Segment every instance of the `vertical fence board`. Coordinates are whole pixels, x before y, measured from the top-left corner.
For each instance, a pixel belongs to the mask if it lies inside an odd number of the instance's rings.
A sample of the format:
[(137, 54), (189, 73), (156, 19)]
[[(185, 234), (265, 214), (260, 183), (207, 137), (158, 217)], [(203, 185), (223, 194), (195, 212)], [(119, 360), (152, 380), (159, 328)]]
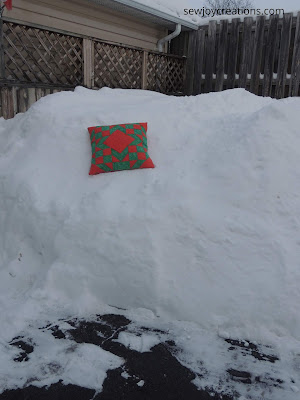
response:
[(185, 90), (185, 94), (188, 95), (192, 95), (193, 91), (194, 75), (195, 52), (196, 46), (196, 41), (197, 37), (195, 31), (192, 31), (189, 36), (188, 53), (186, 67), (186, 76), (185, 80), (186, 80)]
[(230, 89), (235, 87), (236, 72), (237, 60), (238, 51), (239, 29), (240, 19), (235, 17), (232, 21), (231, 25), (230, 34), (230, 39), (228, 47), (228, 62), (227, 85), (227, 89)]
[(239, 87), (245, 88), (246, 86), (248, 71), (249, 66), (250, 62), (251, 54), (249, 50), (249, 45), (251, 40), (251, 36), (252, 26), (253, 21), (252, 17), (247, 17), (244, 19), (243, 30), (243, 38), (242, 53), (240, 69), (239, 80)]
[(5, 98), (5, 93), (6, 95), (5, 91), (6, 89), (7, 88), (3, 87), (1, 89), (1, 109), (3, 118), (7, 119), (7, 100)]
[(288, 62), (289, 48), (291, 35), (292, 17), (292, 13), (288, 13), (283, 15), (283, 23), (282, 27), (280, 44), (279, 57), (277, 77), (275, 93), (275, 98), (280, 98), (284, 97), (286, 77)]
[(29, 88), (27, 89), (28, 93), (28, 108), (30, 108), (30, 106), (36, 102), (36, 92), (35, 88)]
[(297, 20), (296, 24), (295, 37), (293, 53), (292, 67), (291, 72), (291, 79), (289, 91), (289, 96), (297, 96), (299, 95), (300, 83), (300, 10), (297, 15)]
[(216, 21), (210, 21), (209, 23), (208, 30), (208, 34), (206, 52), (206, 59), (205, 80), (205, 91), (208, 92), (212, 91), (213, 85), (213, 76), (215, 60), (215, 55), (216, 33)]
[(2, 110), (3, 116), (6, 119), (13, 118), (14, 116), (14, 105), (12, 89), (10, 88), (4, 87), (6, 88), (2, 88), (1, 95)]
[(261, 16), (256, 19), (256, 26), (254, 42), (254, 47), (252, 63), (251, 72), (251, 76), (250, 91), (255, 94), (258, 94), (260, 74), (260, 70), (262, 55), (262, 51), (264, 34), (265, 18)]
[(92, 88), (92, 81), (94, 62), (92, 57), (92, 53), (93, 43), (91, 39), (84, 38), (83, 41), (83, 62), (84, 72), (83, 70), (84, 76), (83, 81), (85, 86), (89, 88)]
[(26, 112), (28, 109), (28, 95), (27, 88), (20, 88), (18, 91), (18, 104), (19, 112)]
[(17, 89), (16, 87), (12, 87), (11, 90), (12, 90), (12, 94), (13, 110), (13, 116), (14, 116), (18, 113), (18, 109), (17, 94)]
[(225, 63), (225, 54), (227, 41), (228, 29), (228, 21), (226, 20), (221, 20), (220, 23), (220, 28), (218, 46), (217, 58), (216, 69), (216, 76), (215, 91), (221, 91), (223, 88), (224, 77)]
[(36, 99), (37, 101), (42, 97), (44, 96), (44, 89), (42, 88), (36, 88)]
[(4, 39), (3, 24), (3, 20), (4, 19), (0, 18), (0, 78), (3, 79), (5, 78), (5, 68), (4, 51)]
[(196, 95), (200, 93), (201, 93), (202, 89), (201, 88), (202, 83), (203, 65), (204, 61), (205, 41), (205, 30), (203, 29), (199, 29), (197, 33), (196, 47), (195, 58), (194, 79), (194, 89), (193, 94)]
[(269, 23), (267, 41), (266, 45), (265, 58), (264, 78), (263, 85), (263, 93), (262, 91), (263, 96), (270, 96), (271, 92), (273, 77), (274, 62), (275, 56), (275, 50), (277, 33), (279, 17), (278, 15), (271, 15)]
[(142, 73), (141, 84), (141, 88), (145, 90), (147, 89), (147, 76), (148, 58), (148, 53), (147, 51), (143, 51), (142, 64)]

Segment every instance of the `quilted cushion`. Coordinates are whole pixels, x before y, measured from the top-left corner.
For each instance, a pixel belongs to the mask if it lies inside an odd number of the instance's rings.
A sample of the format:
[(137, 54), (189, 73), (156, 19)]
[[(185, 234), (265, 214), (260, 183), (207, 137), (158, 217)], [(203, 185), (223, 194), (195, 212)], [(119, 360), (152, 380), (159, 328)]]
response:
[(154, 168), (154, 164), (148, 154), (147, 138), (146, 134), (147, 130), (147, 123), (131, 123), (129, 124), (122, 124), (106, 126), (96, 126), (88, 128), (92, 147), (92, 160), (89, 175), (95, 175), (101, 173), (125, 170), (147, 168)]

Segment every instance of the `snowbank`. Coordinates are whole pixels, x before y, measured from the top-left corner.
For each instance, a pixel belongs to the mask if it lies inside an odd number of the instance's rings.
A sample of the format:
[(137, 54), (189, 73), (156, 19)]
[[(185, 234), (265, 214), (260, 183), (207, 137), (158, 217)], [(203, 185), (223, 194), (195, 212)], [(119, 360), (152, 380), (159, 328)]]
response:
[[(269, 341), (280, 336), (300, 340), (299, 306), (300, 302), (299, 236), (300, 228), (300, 173), (299, 98), (276, 100), (256, 96), (240, 89), (189, 97), (176, 98), (146, 91), (102, 89), (98, 91), (77, 88), (74, 93), (62, 92), (42, 98), (27, 112), (7, 121), (0, 119), (0, 306), (5, 312), (0, 315), (1, 335), (11, 337), (12, 330), (21, 329), (27, 321), (53, 309), (65, 314), (98, 312), (102, 303), (125, 308), (146, 308), (165, 318), (195, 321), (205, 328), (226, 332), (232, 336)], [(96, 125), (148, 121), (149, 154), (156, 165), (155, 169), (130, 171), (88, 176), (91, 151), (87, 127)]]

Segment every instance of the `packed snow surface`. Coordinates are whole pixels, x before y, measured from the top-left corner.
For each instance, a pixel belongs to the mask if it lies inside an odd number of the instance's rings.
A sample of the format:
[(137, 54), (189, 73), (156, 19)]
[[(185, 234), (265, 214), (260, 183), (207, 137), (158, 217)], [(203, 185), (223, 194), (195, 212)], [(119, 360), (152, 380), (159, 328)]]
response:
[[(300, 332), (299, 306), (300, 302), (300, 168), (300, 98), (291, 98), (280, 100), (258, 97), (242, 89), (237, 89), (191, 97), (172, 97), (147, 91), (107, 89), (93, 91), (79, 87), (74, 92), (64, 92), (46, 96), (33, 105), (29, 111), (10, 120), (0, 119), (0, 324), (0, 340), (7, 340), (18, 334), (31, 321), (46, 315), (88, 315), (107, 305), (129, 309), (144, 309), (166, 320), (190, 321), (199, 324), (201, 328), (221, 335), (278, 344), (280, 340), (299, 350)], [(135, 122), (148, 122), (148, 151), (157, 168), (119, 172), (89, 176), (91, 149), (87, 126)], [(124, 334), (119, 341), (145, 349), (154, 338), (148, 337), (141, 345)], [(88, 356), (90, 348), (83, 347), (77, 351)], [(120, 361), (108, 359), (107, 363), (116, 365)]]
[[(18, 115), (12, 120), (0, 120), (1, 228), (1, 264), (0, 297), (2, 308), (22, 320), (29, 311), (34, 312), (44, 304), (63, 307), (76, 312), (80, 310), (95, 311), (99, 302), (126, 308), (142, 307), (168, 318), (195, 321), (208, 328), (229, 330), (233, 333), (255, 337), (268, 333), (293, 337), (300, 341), (300, 271), (299, 267), (300, 245), (300, 170), (299, 99), (292, 98), (280, 101), (259, 97), (239, 89), (193, 97), (171, 97), (146, 91), (101, 89), (96, 91), (79, 88), (74, 92), (63, 92), (40, 99), (27, 113)], [(87, 127), (128, 122), (148, 122), (149, 153), (156, 165), (155, 169), (127, 171), (89, 176), (91, 149)]]

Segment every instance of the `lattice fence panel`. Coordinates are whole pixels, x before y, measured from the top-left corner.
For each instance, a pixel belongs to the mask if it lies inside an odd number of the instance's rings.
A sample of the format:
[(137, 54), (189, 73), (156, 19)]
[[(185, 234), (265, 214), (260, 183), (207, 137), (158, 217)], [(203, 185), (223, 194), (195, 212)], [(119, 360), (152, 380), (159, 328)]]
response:
[(74, 86), (83, 84), (83, 51), (82, 38), (76, 37), (41, 29), (21, 25), (8, 22), (4, 22), (3, 27), (4, 35), (5, 79), (12, 81), (61, 85)]
[(160, 55), (155, 53), (149, 53), (148, 59), (147, 72), (147, 88), (150, 90), (157, 91), (168, 94), (169, 93), (181, 93), (184, 91), (185, 59), (183, 58), (172, 57), (164, 55)]
[(113, 88), (141, 88), (142, 64), (142, 51), (125, 47), (96, 41), (94, 44), (94, 83), (95, 87), (100, 87), (107, 86)]

